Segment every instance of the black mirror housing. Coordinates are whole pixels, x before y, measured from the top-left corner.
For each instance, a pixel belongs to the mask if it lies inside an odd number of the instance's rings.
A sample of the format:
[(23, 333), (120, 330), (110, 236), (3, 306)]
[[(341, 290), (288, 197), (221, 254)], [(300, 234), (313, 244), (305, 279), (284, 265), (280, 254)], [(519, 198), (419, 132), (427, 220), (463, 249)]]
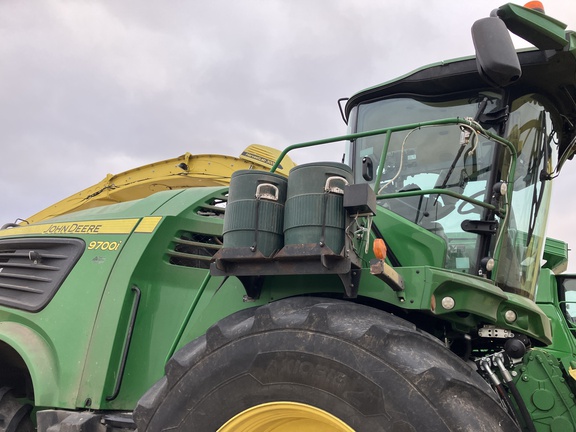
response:
[(515, 82), (521, 77), (522, 71), (510, 34), (504, 22), (499, 17), (488, 17), (475, 22), (472, 27), (472, 37), (476, 52), (476, 61), (480, 75), (492, 85), (499, 87), (505, 87)]

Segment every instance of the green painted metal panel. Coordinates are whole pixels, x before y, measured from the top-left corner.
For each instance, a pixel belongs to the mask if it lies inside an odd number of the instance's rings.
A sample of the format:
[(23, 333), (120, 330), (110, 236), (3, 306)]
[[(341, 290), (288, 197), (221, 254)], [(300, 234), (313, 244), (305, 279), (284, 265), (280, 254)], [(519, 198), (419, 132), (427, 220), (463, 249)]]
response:
[(62, 394), (60, 387), (62, 380), (63, 371), (54, 348), (39, 331), (21, 323), (7, 320), (0, 322), (0, 340), (6, 343), (15, 349), (25, 362), (31, 377), (34, 388), (36, 400), (48, 405), (48, 401), (59, 401), (66, 400), (66, 394)]
[(379, 206), (377, 209), (377, 214), (374, 219), (374, 223), (380, 230), (390, 250), (398, 259), (402, 266), (426, 266), (443, 267), (446, 259), (447, 247), (445, 240), (440, 237), (394, 213)]
[[(42, 406), (56, 406), (73, 409), (76, 405), (76, 396), (81, 380), (81, 376), (93, 326), (105, 285), (116, 260), (126, 242), (127, 235), (115, 234), (91, 234), (80, 237), (86, 242), (86, 249), (80, 259), (47, 306), (39, 312), (33, 313), (0, 307), (0, 320), (5, 326), (18, 324), (22, 328), (27, 328), (31, 334), (37, 334), (49, 351), (45, 355), (47, 359), (53, 359), (55, 370), (60, 372), (56, 388), (52, 387), (47, 391), (39, 391), (36, 395), (36, 404)], [(31, 343), (27, 340), (15, 339), (14, 342), (23, 345), (12, 345), (18, 351), (34, 350), (36, 342)], [(0, 338), (6, 337), (4, 331), (5, 327), (0, 327)], [(101, 249), (105, 242), (109, 247), (105, 250)], [(47, 384), (41, 379), (40, 388)], [(110, 244), (119, 245), (111, 250)]]

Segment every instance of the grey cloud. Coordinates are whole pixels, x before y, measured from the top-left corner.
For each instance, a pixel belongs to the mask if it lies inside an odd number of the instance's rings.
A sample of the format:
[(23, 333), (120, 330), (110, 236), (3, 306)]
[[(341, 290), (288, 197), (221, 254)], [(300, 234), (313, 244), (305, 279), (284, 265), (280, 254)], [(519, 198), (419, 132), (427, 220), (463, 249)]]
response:
[[(474, 20), (488, 15), (501, 2), (474, 0), (469, 2), (433, 0), (425, 3), (409, 0), (400, 2), (328, 0), (306, 1), (259, 0), (194, 2), (186, 1), (41, 1), (0, 2), (0, 137), (3, 151), (0, 190), (0, 223), (24, 217), (113, 173), (184, 153), (220, 153), (238, 155), (246, 145), (256, 142), (281, 148), (293, 143), (342, 134), (345, 130), (335, 100), (429, 63), (473, 53), (469, 29)], [(548, 0), (546, 5), (551, 16), (572, 17), (571, 28), (576, 28), (576, 6), (560, 0)], [(299, 163), (319, 158), (339, 159), (341, 150), (307, 150), (293, 155)]]

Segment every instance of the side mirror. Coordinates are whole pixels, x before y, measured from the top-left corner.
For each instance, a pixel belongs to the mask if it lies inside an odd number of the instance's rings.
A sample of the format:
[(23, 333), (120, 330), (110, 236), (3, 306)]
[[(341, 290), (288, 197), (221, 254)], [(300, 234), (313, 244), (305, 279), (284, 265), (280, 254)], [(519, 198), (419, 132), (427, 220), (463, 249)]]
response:
[(491, 17), (477, 20), (472, 27), (472, 37), (476, 52), (476, 60), (479, 74), (491, 84), (501, 88), (509, 85), (519, 79), (522, 73), (520, 64), (509, 32), (503, 21), (497, 17)]

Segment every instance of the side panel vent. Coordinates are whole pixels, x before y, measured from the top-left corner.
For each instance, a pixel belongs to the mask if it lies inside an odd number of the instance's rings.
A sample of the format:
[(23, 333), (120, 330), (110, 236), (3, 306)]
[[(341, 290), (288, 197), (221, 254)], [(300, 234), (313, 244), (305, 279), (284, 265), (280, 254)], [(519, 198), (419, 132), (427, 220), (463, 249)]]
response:
[(186, 231), (181, 231), (173, 240), (172, 246), (168, 253), (170, 263), (174, 265), (207, 269), (209, 268), (212, 257), (222, 246), (222, 237), (214, 235), (190, 232)]
[(11, 307), (32, 312), (36, 312), (45, 307), (52, 298), (83, 252), (86, 244), (81, 240), (75, 239), (45, 239), (27, 238), (25, 239), (10, 239), (0, 240), (0, 305)]
[(224, 216), (226, 206), (228, 201), (227, 193), (220, 196), (211, 198), (206, 202), (197, 210), (197, 214), (201, 216), (214, 217), (223, 218)]

